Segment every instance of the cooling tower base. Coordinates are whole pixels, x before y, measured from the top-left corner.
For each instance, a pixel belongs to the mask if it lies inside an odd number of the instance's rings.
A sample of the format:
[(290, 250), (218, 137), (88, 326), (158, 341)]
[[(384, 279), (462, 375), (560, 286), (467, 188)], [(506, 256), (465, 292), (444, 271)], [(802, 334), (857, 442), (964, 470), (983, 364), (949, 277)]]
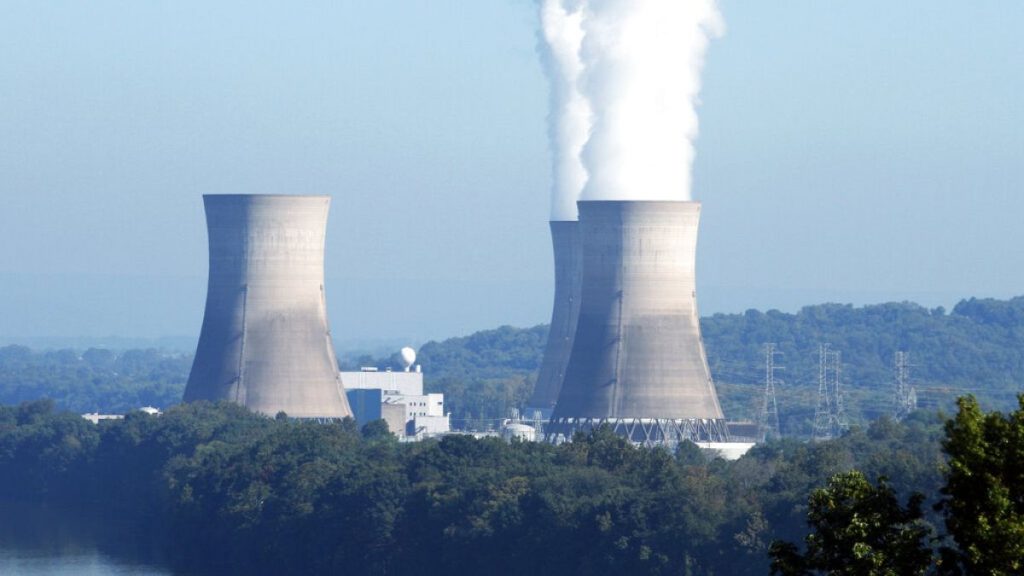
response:
[(606, 425), (615, 433), (628, 439), (635, 444), (649, 447), (662, 446), (673, 449), (685, 439), (697, 443), (718, 443), (729, 442), (729, 434), (726, 419), (663, 419), (641, 418), (558, 418), (548, 422), (544, 429), (544, 437), (546, 442), (558, 444), (572, 439), (573, 435), (578, 432), (586, 434)]

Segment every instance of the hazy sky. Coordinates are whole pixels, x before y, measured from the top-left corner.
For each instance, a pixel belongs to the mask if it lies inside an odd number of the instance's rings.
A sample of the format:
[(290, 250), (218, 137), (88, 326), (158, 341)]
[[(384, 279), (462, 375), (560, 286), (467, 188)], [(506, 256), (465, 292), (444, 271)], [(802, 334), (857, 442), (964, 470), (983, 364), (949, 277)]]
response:
[[(1, 0), (0, 13), (0, 341), (39, 336), (197, 336), (201, 324), (207, 264), (203, 193), (313, 193), (333, 196), (326, 265), (329, 310), (336, 340), (395, 339), (417, 342), (505, 324), (530, 325), (548, 321), (553, 277), (547, 224), (551, 175), (546, 127), (547, 87), (536, 52), (537, 12), (529, 0), (412, 0), (265, 2)], [(709, 47), (693, 193), (704, 205), (698, 265), (699, 297), (703, 314), (773, 308), (785, 310), (827, 301), (861, 304), (905, 299), (948, 307), (969, 296), (1009, 297), (1024, 292), (1024, 1), (877, 0), (853, 2), (728, 0), (721, 3), (728, 32)]]

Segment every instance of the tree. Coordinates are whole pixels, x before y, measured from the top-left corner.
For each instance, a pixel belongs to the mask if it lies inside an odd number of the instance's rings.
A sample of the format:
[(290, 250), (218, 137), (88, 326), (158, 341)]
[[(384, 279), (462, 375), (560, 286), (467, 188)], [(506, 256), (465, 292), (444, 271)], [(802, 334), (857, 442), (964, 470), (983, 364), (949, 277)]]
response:
[(958, 546), (957, 550), (944, 550), (969, 574), (1003, 575), (1020, 574), (1024, 569), (1024, 394), (1018, 397), (1019, 408), (1007, 417), (998, 412), (984, 414), (973, 396), (959, 398), (957, 416), (946, 424), (946, 438), (942, 447), (950, 458), (946, 485), (942, 490), (943, 498), (936, 507), (944, 513), (946, 528)]
[(815, 573), (856, 576), (904, 576), (924, 574), (932, 562), (932, 554), (925, 541), (932, 531), (922, 519), (922, 494), (912, 494), (905, 508), (900, 505), (893, 490), (884, 478), (880, 478), (874, 487), (859, 470), (832, 475), (826, 487), (813, 492), (809, 499), (808, 523), (813, 531), (805, 538), (806, 552), (801, 555), (793, 543), (775, 541), (770, 548), (772, 574), (787, 576), (803, 576)]
[(377, 419), (369, 422), (364, 425), (361, 430), (361, 433), (364, 439), (371, 440), (387, 438), (392, 437), (392, 433), (389, 428), (388, 423), (382, 419)]

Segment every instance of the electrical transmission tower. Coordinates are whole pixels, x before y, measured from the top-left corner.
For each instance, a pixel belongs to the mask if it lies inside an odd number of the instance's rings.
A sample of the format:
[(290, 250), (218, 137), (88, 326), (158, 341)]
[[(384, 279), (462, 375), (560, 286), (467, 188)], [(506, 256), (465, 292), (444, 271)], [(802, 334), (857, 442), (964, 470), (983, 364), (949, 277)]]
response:
[(917, 404), (916, 391), (910, 383), (910, 356), (908, 352), (898, 350), (895, 354), (895, 380), (894, 403), (894, 418), (898, 421), (902, 420), (917, 408)]
[(831, 399), (828, 384), (828, 359), (830, 355), (830, 344), (819, 344), (818, 396), (813, 427), (812, 438), (816, 441), (827, 440), (832, 438), (831, 416), (832, 412)]
[(827, 440), (841, 435), (849, 427), (842, 394), (842, 369), (841, 352), (831, 350), (830, 344), (820, 344), (819, 349), (819, 372), (818, 376), (819, 388), (812, 437), (815, 441)]
[(765, 348), (765, 386), (763, 402), (758, 424), (758, 430), (759, 442), (764, 442), (769, 436), (776, 438), (781, 438), (778, 409), (776, 400), (775, 385), (783, 382), (775, 378), (774, 371), (784, 369), (784, 367), (775, 365), (775, 357), (778, 353), (775, 343), (766, 343)]
[(833, 403), (832, 426), (834, 436), (838, 436), (849, 429), (849, 424), (846, 412), (842, 391), (842, 357), (840, 351), (832, 351), (832, 388), (834, 396)]

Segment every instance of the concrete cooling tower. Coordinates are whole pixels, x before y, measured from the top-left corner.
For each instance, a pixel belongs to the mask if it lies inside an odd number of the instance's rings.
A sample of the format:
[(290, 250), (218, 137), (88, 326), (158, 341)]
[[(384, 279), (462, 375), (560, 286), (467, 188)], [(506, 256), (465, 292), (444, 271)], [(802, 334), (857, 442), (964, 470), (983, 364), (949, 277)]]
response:
[(546, 416), (550, 413), (558, 398), (571, 352), (578, 318), (580, 295), (580, 259), (579, 225), (577, 221), (551, 221), (550, 226), (554, 251), (555, 281), (554, 303), (547, 343), (533, 394), (527, 405), (529, 409), (539, 410)]
[(552, 441), (571, 438), (573, 432), (590, 430), (604, 424), (637, 443), (673, 445), (684, 439), (703, 442), (722, 442), (728, 440), (728, 431), (707, 364), (700, 331), (695, 288), (695, 262), (700, 203), (680, 201), (580, 201), (579, 206), (582, 259), (582, 282), (579, 317), (565, 379), (545, 435)]
[(229, 400), (270, 416), (284, 410), (290, 417), (325, 419), (342, 418), (352, 414), (340, 382), (339, 372), (327, 319), (323, 276), (325, 234), (330, 198), (323, 196), (241, 195), (205, 195), (204, 199), (209, 239), (209, 278), (205, 313), (198, 347), (184, 396), (186, 402), (201, 400)]

